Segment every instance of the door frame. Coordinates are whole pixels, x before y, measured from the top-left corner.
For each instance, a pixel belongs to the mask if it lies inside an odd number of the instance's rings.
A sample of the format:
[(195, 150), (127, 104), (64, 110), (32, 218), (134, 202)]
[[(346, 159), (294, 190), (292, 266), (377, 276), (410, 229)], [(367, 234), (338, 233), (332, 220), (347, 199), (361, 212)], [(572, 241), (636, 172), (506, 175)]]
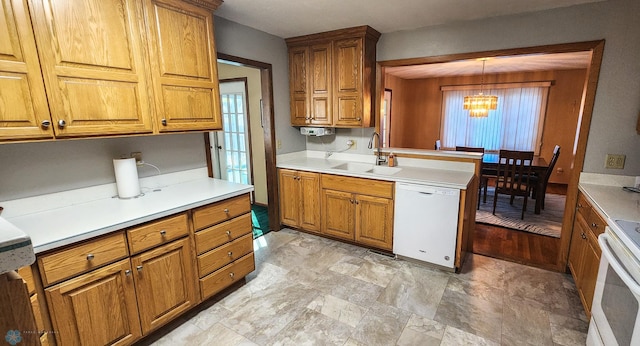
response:
[[(217, 58), (219, 59), (239, 64), (243, 66), (259, 69), (261, 78), (262, 120), (265, 151), (268, 206), (268, 212), (269, 226), (270, 230), (276, 231), (280, 231), (279, 212), (279, 201), (277, 180), (276, 163), (275, 138), (275, 129), (273, 91), (273, 76), (271, 64), (239, 57), (217, 52)], [(206, 157), (209, 177), (213, 177), (213, 168), (211, 160), (211, 145), (208, 132), (204, 134)]]
[[(391, 67), (418, 65), (449, 62), (458, 60), (531, 54), (556, 53), (591, 51), (592, 55), (591, 61), (587, 70), (587, 75), (583, 91), (581, 110), (578, 119), (578, 126), (573, 151), (573, 157), (572, 168), (568, 186), (558, 254), (555, 265), (556, 271), (566, 272), (570, 241), (577, 200), (579, 177), (584, 165), (587, 142), (593, 111), (598, 81), (603, 55), (605, 40), (591, 41), (548, 45), (487, 51), (463, 53), (435, 56), (381, 61), (377, 62), (377, 77), (381, 79), (377, 84), (377, 95), (378, 101), (384, 91), (384, 67)], [(376, 127), (379, 132), (379, 120)]]
[[(249, 144), (247, 150), (249, 158), (248, 159), (250, 163), (250, 167), (249, 174), (251, 183), (252, 185), (254, 181), (253, 164), (253, 152), (251, 134), (251, 118), (249, 102), (248, 77), (238, 77), (236, 78), (220, 79), (219, 84), (227, 83), (242, 82), (244, 85), (244, 91), (246, 104), (244, 105), (245, 109), (246, 125), (246, 133), (247, 139)], [(255, 204), (255, 191), (251, 191), (251, 199)], [(219, 161), (220, 159), (219, 151), (217, 157)], [(210, 150), (213, 145), (209, 145)], [(216, 132), (216, 135), (220, 132)]]

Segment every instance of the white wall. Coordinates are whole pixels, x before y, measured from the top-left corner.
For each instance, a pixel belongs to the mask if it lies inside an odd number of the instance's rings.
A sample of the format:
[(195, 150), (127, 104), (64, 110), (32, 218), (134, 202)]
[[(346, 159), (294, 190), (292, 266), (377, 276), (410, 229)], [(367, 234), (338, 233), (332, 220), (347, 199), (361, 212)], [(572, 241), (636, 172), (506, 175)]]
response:
[[(68, 140), (25, 143), (0, 144), (0, 201), (8, 200), (115, 182), (112, 159), (127, 156), (133, 151), (142, 151), (143, 160), (158, 167), (162, 173), (167, 173), (196, 168), (206, 167), (205, 149), (203, 133), (183, 134), (97, 139)], [(155, 175), (157, 171), (151, 167), (143, 166), (138, 169), (140, 177)]]
[[(631, 175), (640, 175), (640, 137), (635, 130), (638, 114), (640, 110), (640, 18), (640, 0), (610, 0), (601, 2), (527, 14), (430, 27), (415, 30), (383, 34), (378, 44), (378, 61), (492, 50), (605, 39), (605, 47), (584, 166), (584, 172)], [(604, 169), (604, 162), (606, 153), (623, 154), (627, 156), (624, 170)]]
[(215, 35), (217, 51), (226, 54), (271, 64), (273, 76), (273, 88), (275, 125), (276, 139), (282, 142), (282, 147), (275, 151), (279, 154), (305, 150), (305, 138), (299, 134), (296, 128), (290, 126), (289, 86), (288, 73), (288, 55), (285, 41), (281, 38), (219, 17), (215, 17)]

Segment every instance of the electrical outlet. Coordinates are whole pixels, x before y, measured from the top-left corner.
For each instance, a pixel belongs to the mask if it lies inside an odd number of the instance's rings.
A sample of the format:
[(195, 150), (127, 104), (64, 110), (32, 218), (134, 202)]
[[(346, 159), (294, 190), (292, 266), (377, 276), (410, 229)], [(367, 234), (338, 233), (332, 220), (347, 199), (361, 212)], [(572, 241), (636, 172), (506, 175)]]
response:
[(357, 141), (352, 139), (348, 139), (350, 140), (347, 140), (347, 145), (349, 148), (350, 149), (355, 149), (353, 150), (357, 149)]
[(607, 154), (606, 157), (605, 164), (605, 168), (616, 169), (623, 169), (624, 167), (625, 160), (626, 156), (625, 155), (617, 154)]
[(277, 149), (281, 149), (282, 145), (282, 144), (281, 140), (276, 140), (276, 147)]
[(136, 162), (136, 163), (138, 166), (142, 165), (142, 153), (140, 152), (131, 152), (130, 155), (131, 158), (135, 158)]

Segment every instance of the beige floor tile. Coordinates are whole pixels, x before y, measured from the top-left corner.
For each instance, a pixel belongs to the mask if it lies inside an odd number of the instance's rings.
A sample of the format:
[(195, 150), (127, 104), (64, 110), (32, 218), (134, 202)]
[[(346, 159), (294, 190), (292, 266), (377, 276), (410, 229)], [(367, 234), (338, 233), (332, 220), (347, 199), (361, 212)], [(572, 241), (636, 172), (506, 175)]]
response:
[(334, 319), (352, 327), (356, 327), (366, 313), (368, 309), (349, 302), (345, 300), (329, 295), (320, 295), (307, 306), (307, 308), (318, 312), (326, 316)]
[(435, 345), (433, 346), (440, 345), (445, 331), (446, 326), (438, 322), (413, 314), (407, 323), (397, 343), (399, 345), (407, 345), (405, 346), (420, 345), (428, 346)]
[(479, 298), (446, 290), (442, 298), (434, 319), (439, 322), (482, 337), (496, 342), (500, 341), (502, 332), (502, 315), (503, 309), (502, 304), (498, 304)]
[(481, 337), (447, 325), (444, 335), (442, 339), (441, 346), (461, 346), (465, 345), (472, 346), (498, 346), (499, 343)]
[(275, 337), (276, 341), (271, 344), (275, 346), (288, 345), (344, 345), (352, 333), (353, 328), (336, 320), (312, 310), (306, 309), (280, 333)]

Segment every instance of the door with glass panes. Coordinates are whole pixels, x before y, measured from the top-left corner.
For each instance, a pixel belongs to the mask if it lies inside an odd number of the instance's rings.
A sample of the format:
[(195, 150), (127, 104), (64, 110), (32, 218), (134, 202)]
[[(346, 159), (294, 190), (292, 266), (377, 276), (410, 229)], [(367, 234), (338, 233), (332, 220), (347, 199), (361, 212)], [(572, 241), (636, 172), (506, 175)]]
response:
[(213, 148), (212, 152), (214, 165), (214, 175), (221, 179), (244, 184), (252, 184), (251, 164), (250, 155), (250, 138), (247, 109), (246, 92), (246, 81), (228, 81), (220, 80), (220, 90), (222, 111), (223, 131), (211, 132), (211, 139)]

